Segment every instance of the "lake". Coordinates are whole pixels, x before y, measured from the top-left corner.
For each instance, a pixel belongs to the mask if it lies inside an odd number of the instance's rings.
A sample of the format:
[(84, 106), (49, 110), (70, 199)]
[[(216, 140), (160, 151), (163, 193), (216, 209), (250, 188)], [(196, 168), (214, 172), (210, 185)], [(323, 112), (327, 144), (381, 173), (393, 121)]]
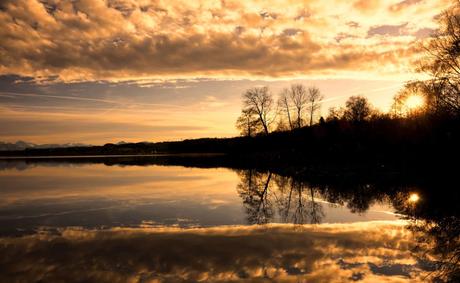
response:
[[(425, 215), (428, 195), (425, 190), (411, 185), (362, 183), (316, 183), (266, 170), (231, 168), (209, 168), (159, 164), (103, 162), (88, 160), (19, 160), (0, 160), (0, 281), (5, 282), (142, 282), (223, 281), (344, 282), (422, 282), (433, 279), (448, 279), (459, 270), (457, 265), (442, 264), (444, 253), (428, 255), (422, 251), (431, 250), (431, 241), (422, 241), (432, 235), (431, 225), (440, 224)], [(456, 218), (450, 222), (455, 233)], [(457, 246), (450, 246), (448, 251), (454, 251)]]

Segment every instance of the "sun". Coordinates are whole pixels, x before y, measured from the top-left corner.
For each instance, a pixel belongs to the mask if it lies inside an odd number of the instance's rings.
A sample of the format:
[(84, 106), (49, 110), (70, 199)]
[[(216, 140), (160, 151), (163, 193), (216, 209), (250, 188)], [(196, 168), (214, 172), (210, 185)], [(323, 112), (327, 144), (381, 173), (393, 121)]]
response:
[(419, 108), (421, 108), (425, 103), (424, 99), (422, 96), (418, 95), (412, 95), (407, 98), (405, 103), (408, 108), (412, 110)]

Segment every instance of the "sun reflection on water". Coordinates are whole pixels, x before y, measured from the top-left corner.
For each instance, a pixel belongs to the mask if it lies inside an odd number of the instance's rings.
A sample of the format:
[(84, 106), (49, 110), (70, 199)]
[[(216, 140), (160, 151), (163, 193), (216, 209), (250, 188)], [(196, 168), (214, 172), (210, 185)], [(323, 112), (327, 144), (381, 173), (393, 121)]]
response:
[(419, 195), (416, 193), (411, 193), (408, 199), (409, 202), (412, 203), (417, 203), (420, 199)]

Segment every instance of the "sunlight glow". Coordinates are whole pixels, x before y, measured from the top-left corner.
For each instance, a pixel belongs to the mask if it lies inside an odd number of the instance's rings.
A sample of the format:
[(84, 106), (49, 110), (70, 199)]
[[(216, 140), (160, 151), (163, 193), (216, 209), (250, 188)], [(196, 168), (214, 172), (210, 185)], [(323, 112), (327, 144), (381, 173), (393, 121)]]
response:
[(412, 95), (408, 97), (405, 103), (408, 108), (411, 109), (416, 109), (422, 107), (425, 103), (424, 99), (422, 96), (418, 95)]
[(412, 193), (409, 197), (408, 201), (412, 203), (414, 203), (418, 202), (420, 198), (418, 194), (416, 193)]

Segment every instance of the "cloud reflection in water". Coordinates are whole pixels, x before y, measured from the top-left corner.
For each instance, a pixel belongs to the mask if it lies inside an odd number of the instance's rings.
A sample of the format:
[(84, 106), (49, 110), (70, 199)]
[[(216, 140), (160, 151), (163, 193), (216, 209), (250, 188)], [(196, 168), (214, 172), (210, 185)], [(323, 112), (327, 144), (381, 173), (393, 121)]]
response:
[(391, 282), (423, 282), (424, 266), (413, 258), (410, 251), (413, 245), (410, 232), (404, 228), (406, 223), (397, 221), (378, 221), (344, 224), (300, 225), (277, 224), (257, 226), (225, 226), (210, 228), (184, 229), (168, 227), (151, 229), (133, 228), (115, 228), (107, 230), (65, 229), (54, 231), (47, 231), (30, 236), (0, 239), (0, 273), (6, 282), (25, 282), (38, 281), (49, 282), (78, 280), (82, 282), (93, 281), (99, 282), (200, 281), (229, 281), (260, 280), (324, 282), (344, 282), (351, 281), (374, 282), (380, 281)]

